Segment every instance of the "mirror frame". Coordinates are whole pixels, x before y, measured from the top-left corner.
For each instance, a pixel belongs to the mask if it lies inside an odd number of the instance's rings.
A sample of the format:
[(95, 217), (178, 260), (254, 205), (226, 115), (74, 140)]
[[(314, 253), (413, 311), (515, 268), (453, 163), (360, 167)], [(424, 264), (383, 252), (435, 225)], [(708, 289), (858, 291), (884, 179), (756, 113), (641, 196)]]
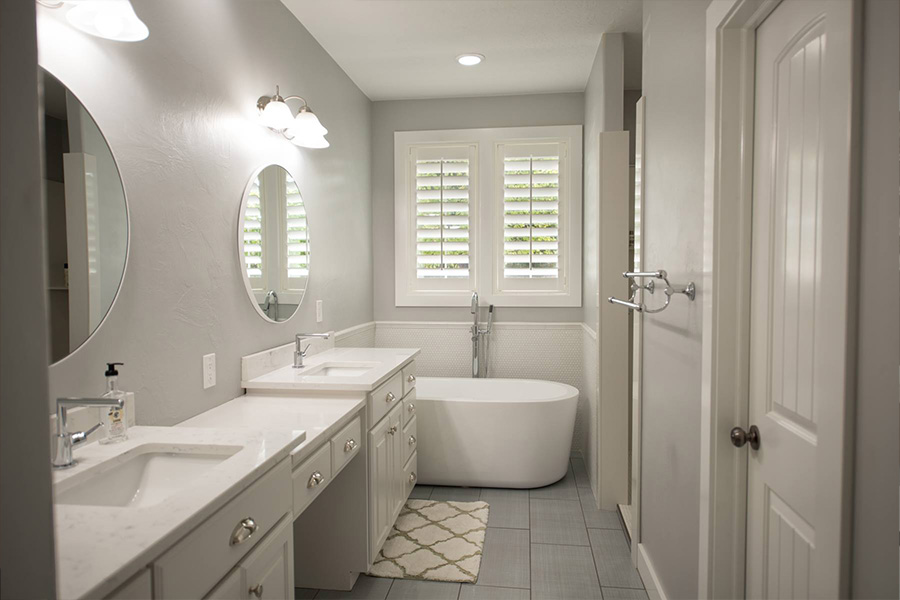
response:
[[(95, 115), (88, 108), (82, 100), (82, 96), (78, 94), (59, 76), (39, 61), (38, 68), (46, 72), (62, 84), (75, 98), (94, 122), (112, 157), (122, 189), (125, 212), (126, 238), (124, 262), (121, 276), (111, 303), (100, 321), (90, 334), (75, 348), (62, 358), (56, 361), (49, 363), (48, 368), (58, 365), (68, 360), (87, 345), (99, 332), (109, 318), (121, 296), (124, 283), (128, 273), (132, 250), (131, 246), (132, 240), (131, 210), (129, 203), (128, 194), (119, 161), (113, 147)], [(44, 109), (45, 95), (39, 72), (39, 93), (41, 117), (44, 118)], [(41, 190), (42, 200), (46, 209), (46, 188), (42, 185)], [(41, 143), (42, 161), (45, 150), (46, 138), (42, 135)], [(49, 334), (49, 301), (45, 311)], [(45, 237), (45, 247), (47, 231), (45, 222), (43, 233)], [(43, 123), (40, 124), (43, 132)]]
[[(246, 294), (257, 314), (267, 323), (277, 325), (289, 323), (299, 311), (300, 307), (305, 299), (308, 291), (311, 274), (311, 259), (308, 259), (310, 271), (310, 276), (307, 277), (307, 284), (299, 303), (293, 313), (282, 321), (273, 320), (263, 311), (256, 299), (247, 274), (247, 270), (244, 262), (243, 245), (243, 216), (249, 194), (254, 182), (265, 169), (274, 166), (280, 167), (295, 181), (300, 189), (299, 180), (289, 168), (279, 161), (273, 161), (253, 170), (246, 183), (239, 206), (236, 230), (236, 248), (238, 260), (238, 264)], [(301, 190), (300, 194), (305, 210), (307, 202)], [(307, 244), (311, 249), (311, 241), (309, 232), (307, 230)], [(309, 221), (309, 215), (307, 211), (307, 229)]]

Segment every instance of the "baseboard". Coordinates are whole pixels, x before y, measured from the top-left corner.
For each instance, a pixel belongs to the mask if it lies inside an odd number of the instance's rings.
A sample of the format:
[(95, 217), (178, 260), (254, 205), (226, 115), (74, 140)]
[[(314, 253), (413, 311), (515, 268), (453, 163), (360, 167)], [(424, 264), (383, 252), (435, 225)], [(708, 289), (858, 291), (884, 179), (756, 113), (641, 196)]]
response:
[(650, 600), (667, 600), (667, 597), (661, 585), (651, 562), (643, 544), (638, 543), (638, 571), (646, 590)]

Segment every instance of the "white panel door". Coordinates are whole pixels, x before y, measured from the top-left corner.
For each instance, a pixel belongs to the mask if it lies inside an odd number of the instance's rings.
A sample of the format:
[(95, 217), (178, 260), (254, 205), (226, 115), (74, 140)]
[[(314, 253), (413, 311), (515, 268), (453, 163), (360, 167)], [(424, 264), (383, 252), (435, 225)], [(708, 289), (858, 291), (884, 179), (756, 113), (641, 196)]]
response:
[(851, 212), (850, 144), (853, 3), (845, 0), (785, 0), (758, 26), (756, 42), (756, 87), (751, 304), (750, 424), (758, 426), (761, 447), (748, 453), (747, 598), (841, 597), (847, 529), (844, 472), (849, 376), (848, 290)]

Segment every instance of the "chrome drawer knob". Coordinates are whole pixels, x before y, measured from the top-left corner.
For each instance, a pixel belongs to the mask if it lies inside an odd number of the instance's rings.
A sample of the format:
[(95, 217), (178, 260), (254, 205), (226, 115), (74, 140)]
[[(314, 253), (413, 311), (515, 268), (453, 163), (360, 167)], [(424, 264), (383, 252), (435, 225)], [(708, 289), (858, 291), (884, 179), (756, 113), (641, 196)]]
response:
[(258, 527), (253, 518), (249, 517), (242, 520), (233, 531), (230, 540), (230, 545), (234, 546), (242, 543), (249, 539), (258, 529)]
[(416, 444), (416, 438), (414, 435), (410, 435), (409, 438), (409, 445), (412, 446)]
[(411, 483), (415, 483), (417, 479), (417, 476), (415, 472), (411, 472), (409, 478), (409, 482)]
[(351, 438), (345, 444), (344, 449), (345, 453), (353, 451), (358, 445), (358, 444), (355, 440)]
[(397, 427), (395, 426), (391, 426), (387, 431), (388, 434), (393, 435), (397, 432)]
[(410, 414), (415, 413), (415, 406), (413, 403), (409, 403), (408, 406), (408, 411)]
[(315, 471), (311, 476), (308, 482), (308, 488), (313, 488), (319, 485), (324, 481), (324, 478), (320, 471)]
[(390, 403), (394, 401), (396, 397), (395, 396), (392, 392), (388, 392), (385, 398), (386, 403)]
[(407, 379), (408, 383), (414, 384), (416, 382), (416, 378), (413, 374), (409, 375)]
[(253, 587), (249, 589), (249, 593), (253, 594), (258, 599), (262, 598), (263, 590), (263, 584), (260, 583)]

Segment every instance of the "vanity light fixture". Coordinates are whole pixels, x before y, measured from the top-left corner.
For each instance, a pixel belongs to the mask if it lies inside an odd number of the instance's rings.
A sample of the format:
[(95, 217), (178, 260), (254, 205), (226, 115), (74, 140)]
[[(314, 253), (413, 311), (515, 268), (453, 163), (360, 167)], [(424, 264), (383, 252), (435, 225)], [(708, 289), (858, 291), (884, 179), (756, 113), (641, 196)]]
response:
[(466, 66), (474, 66), (479, 64), (483, 61), (485, 57), (483, 55), (475, 53), (468, 53), (457, 56), (457, 60), (461, 65)]
[[(309, 107), (305, 99), (299, 96), (281, 97), (279, 86), (276, 86), (276, 93), (272, 96), (263, 96), (258, 99), (257, 105), (263, 125), (281, 134), (297, 146), (308, 148), (327, 148), (330, 144), (324, 137), (328, 131)], [(290, 100), (297, 100), (303, 103), (295, 117), (286, 102)]]
[(40, 5), (50, 8), (70, 7), (66, 14), (66, 20), (75, 28), (94, 36), (116, 41), (133, 42), (144, 40), (149, 36), (149, 28), (136, 14), (129, 0), (37, 0)]

